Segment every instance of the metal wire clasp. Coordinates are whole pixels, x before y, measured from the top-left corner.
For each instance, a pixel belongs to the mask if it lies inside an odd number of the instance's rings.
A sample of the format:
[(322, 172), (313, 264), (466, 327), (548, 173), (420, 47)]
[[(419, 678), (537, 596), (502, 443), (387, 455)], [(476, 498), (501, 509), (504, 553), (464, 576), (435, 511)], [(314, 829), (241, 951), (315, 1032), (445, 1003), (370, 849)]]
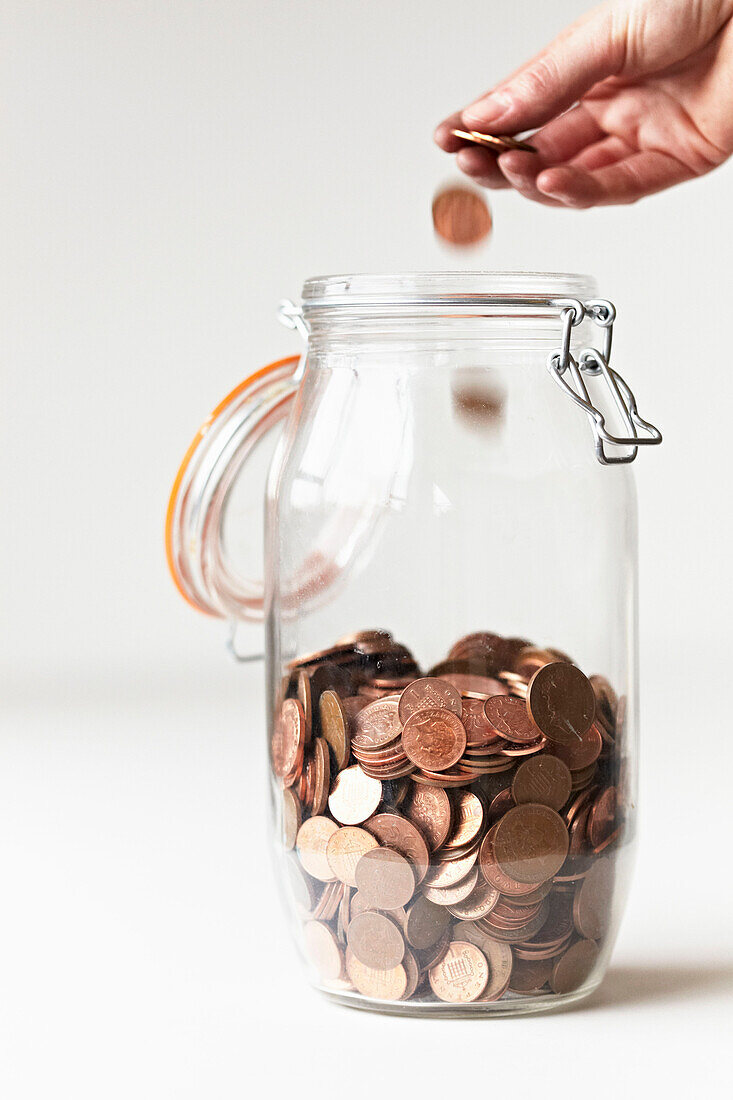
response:
[[(593, 299), (584, 303), (577, 299), (564, 299), (557, 303), (561, 306), (562, 342), (560, 348), (549, 355), (547, 366), (552, 377), (578, 406), (583, 409), (588, 417), (594, 437), (596, 458), (603, 465), (630, 463), (635, 459), (640, 445), (652, 445), (662, 443), (662, 433), (639, 415), (634, 394), (619, 373), (610, 366), (613, 326), (616, 315), (615, 307), (609, 300)], [(602, 375), (629, 435), (616, 437), (607, 430), (604, 415), (591, 401), (583, 376)], [(603, 352), (589, 346), (581, 350), (576, 361), (570, 349), (572, 329), (581, 323), (585, 317), (591, 318), (603, 331)], [(609, 454), (604, 447), (604, 443), (616, 447), (631, 448), (625, 454)], [(569, 369), (572, 386), (565, 376)]]

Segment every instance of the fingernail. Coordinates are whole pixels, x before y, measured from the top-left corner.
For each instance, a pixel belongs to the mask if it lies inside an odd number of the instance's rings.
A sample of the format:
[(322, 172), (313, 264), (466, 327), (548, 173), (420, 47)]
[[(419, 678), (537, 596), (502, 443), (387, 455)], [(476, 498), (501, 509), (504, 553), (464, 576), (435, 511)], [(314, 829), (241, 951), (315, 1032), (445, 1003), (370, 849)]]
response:
[(488, 125), (496, 122), (507, 112), (511, 105), (509, 97), (502, 93), (497, 92), (483, 99), (477, 101), (462, 112), (463, 121), (467, 126)]

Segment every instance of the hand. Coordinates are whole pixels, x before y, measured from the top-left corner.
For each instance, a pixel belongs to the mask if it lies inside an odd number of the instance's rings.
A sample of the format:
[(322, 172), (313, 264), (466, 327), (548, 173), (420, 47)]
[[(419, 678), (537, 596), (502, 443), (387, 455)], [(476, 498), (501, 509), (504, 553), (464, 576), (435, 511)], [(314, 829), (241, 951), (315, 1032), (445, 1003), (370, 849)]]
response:
[[(505, 81), (439, 125), (434, 138), (444, 151), (457, 154), (457, 165), (478, 183), (489, 188), (512, 187), (528, 198), (549, 205), (584, 208), (598, 205), (627, 203), (704, 174), (723, 163), (733, 151), (733, 0), (616, 0), (586, 14)], [(498, 134), (513, 134), (540, 127), (530, 139), (538, 154), (512, 150), (497, 156), (450, 135), (452, 127)]]

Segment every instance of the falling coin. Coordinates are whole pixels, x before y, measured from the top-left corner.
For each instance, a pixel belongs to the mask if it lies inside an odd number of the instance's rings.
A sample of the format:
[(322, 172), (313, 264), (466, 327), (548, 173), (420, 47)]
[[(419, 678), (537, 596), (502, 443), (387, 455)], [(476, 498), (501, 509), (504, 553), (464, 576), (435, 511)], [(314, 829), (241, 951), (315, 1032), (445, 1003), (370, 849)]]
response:
[(491, 215), (485, 199), (477, 192), (467, 187), (455, 185), (444, 189), (436, 194), (432, 206), (433, 222), (436, 234), (451, 245), (468, 246), (477, 244), (488, 236), (492, 227)]

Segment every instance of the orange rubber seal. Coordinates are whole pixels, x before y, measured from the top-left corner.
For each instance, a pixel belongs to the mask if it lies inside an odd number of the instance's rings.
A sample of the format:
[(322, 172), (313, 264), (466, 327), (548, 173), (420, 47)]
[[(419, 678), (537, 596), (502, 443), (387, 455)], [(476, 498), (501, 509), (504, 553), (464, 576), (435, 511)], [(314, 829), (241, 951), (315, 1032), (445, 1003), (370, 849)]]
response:
[(267, 365), (250, 375), (229, 393), (212, 411), (200, 427), (187, 449), (173, 482), (167, 508), (165, 524), (165, 549), (168, 568), (174, 584), (180, 594), (188, 604), (201, 613), (216, 617), (216, 613), (205, 608), (192, 599), (182, 583), (176, 561), (174, 549), (174, 526), (179, 494), (191, 462), (204, 437), (215, 421), (247, 388), (268, 375), (287, 366), (296, 367), (301, 357), (296, 355), (283, 358)]

